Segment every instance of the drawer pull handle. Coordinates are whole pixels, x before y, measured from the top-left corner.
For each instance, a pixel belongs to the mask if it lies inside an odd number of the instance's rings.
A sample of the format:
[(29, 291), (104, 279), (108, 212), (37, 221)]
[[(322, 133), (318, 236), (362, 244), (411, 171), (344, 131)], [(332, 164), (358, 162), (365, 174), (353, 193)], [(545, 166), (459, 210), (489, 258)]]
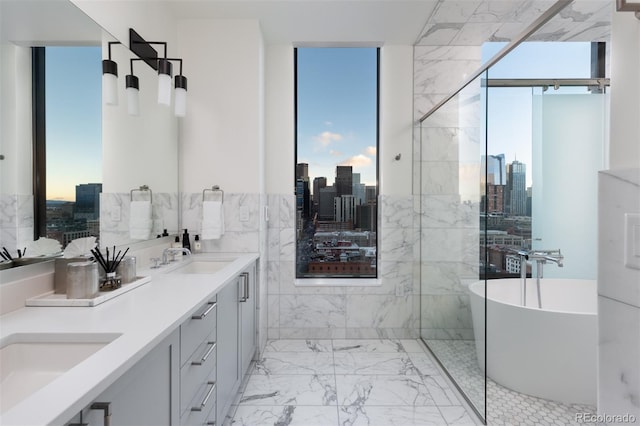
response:
[(199, 315), (194, 315), (193, 314), (192, 319), (198, 320), (201, 320), (205, 318), (216, 306), (216, 303), (214, 302), (209, 302), (206, 304), (210, 306), (201, 314)]
[(210, 347), (201, 359), (200, 361), (194, 361), (190, 364), (197, 366), (199, 366), (205, 363), (208, 358), (215, 349), (216, 347), (216, 342), (207, 342), (207, 343)]
[(206, 383), (208, 384), (206, 385), (210, 385), (211, 387), (205, 396), (203, 400), (199, 406), (190, 408), (192, 412), (193, 411), (199, 412), (202, 411), (205, 407), (212, 394), (216, 387), (215, 382), (210, 381)]

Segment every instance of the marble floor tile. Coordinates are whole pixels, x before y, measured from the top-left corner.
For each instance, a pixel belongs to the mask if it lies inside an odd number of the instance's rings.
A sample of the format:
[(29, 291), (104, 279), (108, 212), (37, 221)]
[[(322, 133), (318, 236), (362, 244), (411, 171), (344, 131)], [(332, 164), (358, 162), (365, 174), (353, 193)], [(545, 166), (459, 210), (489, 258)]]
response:
[(253, 374), (264, 374), (268, 375), (279, 374), (304, 374), (308, 375), (321, 374), (334, 374), (334, 353), (326, 352), (265, 352), (260, 360), (256, 362), (255, 368)]
[(359, 339), (347, 339), (334, 341), (334, 346), (333, 348), (334, 352), (355, 352), (378, 353), (404, 353), (406, 352), (400, 341), (395, 340)]
[(380, 340), (376, 339), (303, 339), (269, 341), (260, 360), (254, 363), (249, 377), (237, 398), (230, 416), (232, 420), (224, 425), (279, 426), (339, 426), (362, 425), (406, 426), (419, 425), (460, 426), (480, 424), (473, 413), (465, 411), (432, 359), (417, 340), (405, 339)]
[(256, 374), (251, 377), (240, 400), (240, 405), (292, 405), (319, 406), (336, 405), (336, 388), (334, 375), (262, 375)]
[(343, 406), (348, 405), (357, 407), (366, 406), (431, 406), (435, 405), (434, 401), (420, 376), (386, 375), (344, 375), (336, 374), (336, 385), (339, 404)]
[(474, 420), (469, 414), (464, 407), (460, 406), (440, 406), (439, 409), (444, 419), (449, 426), (474, 426), (482, 424)]
[(383, 374), (392, 375), (418, 375), (409, 357), (406, 353), (376, 353), (354, 352), (334, 352), (335, 374), (348, 374), (379, 375)]
[(336, 407), (318, 406), (282, 405), (272, 406), (257, 406), (243, 405), (238, 407), (234, 417), (230, 424), (236, 426), (264, 426), (268, 425), (289, 426), (325, 426), (338, 425), (338, 415)]
[(332, 340), (315, 340), (309, 339), (305, 340), (299, 339), (283, 339), (281, 340), (272, 340), (267, 342), (264, 352), (331, 352), (333, 349)]
[(347, 406), (340, 407), (339, 414), (340, 426), (357, 426), (361, 425), (372, 426), (421, 426), (425, 425), (442, 426), (447, 424), (437, 407), (384, 407), (374, 406), (368, 407)]

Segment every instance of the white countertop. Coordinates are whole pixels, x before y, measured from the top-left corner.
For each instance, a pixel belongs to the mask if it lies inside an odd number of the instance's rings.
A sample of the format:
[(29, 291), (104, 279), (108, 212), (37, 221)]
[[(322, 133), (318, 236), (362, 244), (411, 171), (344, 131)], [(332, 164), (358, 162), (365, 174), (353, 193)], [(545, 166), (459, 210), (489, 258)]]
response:
[[(0, 425), (31, 425), (62, 424), (68, 421), (101, 393), (173, 331), (225, 285), (233, 280), (241, 270), (259, 257), (257, 253), (208, 253), (188, 256), (183, 260), (156, 270), (138, 271), (138, 276), (152, 275), (151, 282), (95, 307), (26, 307), (0, 317), (0, 343), (13, 334), (32, 334), (36, 339), (38, 334), (60, 333), (65, 334), (122, 334), (113, 341), (0, 416)], [(231, 264), (213, 275), (191, 274), (166, 274), (192, 260), (236, 259)]]

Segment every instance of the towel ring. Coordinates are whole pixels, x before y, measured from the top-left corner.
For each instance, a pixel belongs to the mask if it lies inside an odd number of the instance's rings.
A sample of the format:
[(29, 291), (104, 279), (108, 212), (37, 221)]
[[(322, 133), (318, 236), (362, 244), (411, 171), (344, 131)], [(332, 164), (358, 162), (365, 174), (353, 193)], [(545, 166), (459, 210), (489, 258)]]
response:
[(224, 201), (224, 192), (218, 185), (214, 185), (211, 189), (206, 188), (203, 190), (203, 194), (202, 199), (204, 203), (205, 199), (205, 194), (206, 192), (219, 193), (221, 194), (221, 203), (225, 202)]
[(130, 192), (130, 201), (133, 201), (133, 193), (136, 192), (149, 192), (150, 200), (151, 204), (153, 202), (152, 199), (152, 190), (147, 186), (149, 185), (143, 185), (136, 189), (132, 189)]

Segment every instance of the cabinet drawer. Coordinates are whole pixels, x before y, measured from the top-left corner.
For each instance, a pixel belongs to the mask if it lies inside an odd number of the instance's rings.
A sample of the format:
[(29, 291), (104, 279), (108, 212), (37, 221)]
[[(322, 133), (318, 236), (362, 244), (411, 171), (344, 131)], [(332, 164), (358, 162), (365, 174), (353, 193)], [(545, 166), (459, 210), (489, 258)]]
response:
[(215, 339), (215, 333), (212, 333), (196, 350), (181, 369), (180, 396), (181, 413), (191, 408), (190, 404), (198, 392), (208, 381), (216, 381), (216, 361), (217, 349)]
[[(216, 397), (217, 389), (213, 381), (209, 381), (198, 391), (196, 396), (191, 402), (194, 408), (199, 409), (199, 411), (194, 410), (190, 407), (183, 413), (180, 419), (180, 424), (185, 425), (194, 426), (215, 425), (216, 415)], [(203, 402), (205, 403), (203, 407)]]
[(210, 334), (214, 333), (214, 339), (215, 341), (216, 319), (216, 311), (217, 309), (215, 299), (202, 306), (193, 314), (191, 318), (187, 320), (181, 325), (180, 346), (180, 355), (181, 365), (184, 365), (198, 347)]

